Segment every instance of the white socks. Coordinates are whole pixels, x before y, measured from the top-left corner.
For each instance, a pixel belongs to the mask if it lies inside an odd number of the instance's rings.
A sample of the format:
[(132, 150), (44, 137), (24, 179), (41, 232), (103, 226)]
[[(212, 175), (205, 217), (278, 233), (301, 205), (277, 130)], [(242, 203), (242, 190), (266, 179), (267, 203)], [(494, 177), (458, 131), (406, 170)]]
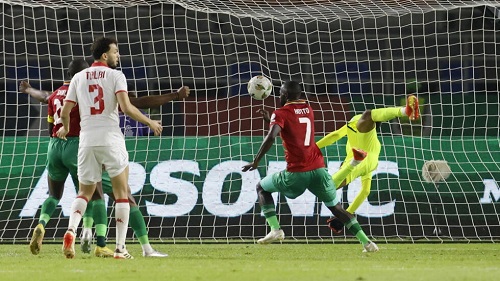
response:
[(403, 116), (408, 116), (406, 112), (406, 107), (402, 107), (401, 110)]
[(77, 197), (73, 202), (71, 208), (71, 212), (69, 221), (68, 230), (72, 230), (75, 234), (82, 217), (86, 210), (88, 202), (84, 199), (80, 197)]
[(115, 205), (115, 209), (116, 231), (116, 248), (120, 250), (120, 251), (125, 249), (125, 243), (127, 232), (128, 227), (130, 210), (130, 206), (127, 199), (127, 202), (117, 202)]

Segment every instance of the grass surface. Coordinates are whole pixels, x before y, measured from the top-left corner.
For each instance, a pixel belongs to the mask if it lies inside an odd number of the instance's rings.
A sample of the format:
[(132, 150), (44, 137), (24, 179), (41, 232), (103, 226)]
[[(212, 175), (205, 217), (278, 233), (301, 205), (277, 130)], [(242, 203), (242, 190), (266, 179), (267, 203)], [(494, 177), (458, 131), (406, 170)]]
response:
[(169, 258), (142, 258), (139, 244), (128, 244), (129, 252), (135, 256), (135, 260), (123, 260), (103, 259), (82, 253), (77, 244), (77, 257), (72, 260), (65, 259), (58, 244), (45, 244), (37, 257), (30, 253), (28, 245), (0, 245), (0, 280), (49, 280), (53, 281), (66, 280), (236, 280), (305, 280), (309, 281), (324, 280), (367, 280), (500, 280), (500, 243), (474, 244), (418, 244), (379, 244), (380, 251), (376, 253), (362, 253), (362, 247), (358, 244), (275, 244), (266, 246), (250, 244), (154, 244), (154, 248), (169, 253)]

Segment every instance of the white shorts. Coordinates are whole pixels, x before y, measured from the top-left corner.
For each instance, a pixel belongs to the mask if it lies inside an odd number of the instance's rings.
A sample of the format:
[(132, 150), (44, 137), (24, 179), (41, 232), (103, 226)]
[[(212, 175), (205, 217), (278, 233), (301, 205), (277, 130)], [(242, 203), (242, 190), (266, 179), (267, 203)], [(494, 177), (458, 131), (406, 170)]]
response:
[(127, 151), (124, 143), (114, 146), (79, 147), (78, 154), (78, 179), (80, 183), (88, 185), (102, 181), (102, 172), (103, 168), (106, 170), (111, 178), (115, 177), (122, 173), (129, 164), (128, 152)]

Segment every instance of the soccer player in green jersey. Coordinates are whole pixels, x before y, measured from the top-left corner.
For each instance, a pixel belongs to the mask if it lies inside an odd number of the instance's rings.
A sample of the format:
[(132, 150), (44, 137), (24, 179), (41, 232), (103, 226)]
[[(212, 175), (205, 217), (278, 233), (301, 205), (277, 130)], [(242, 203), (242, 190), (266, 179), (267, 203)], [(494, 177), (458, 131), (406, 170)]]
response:
[[(343, 209), (336, 195), (335, 186), (325, 167), (323, 155), (314, 141), (314, 112), (308, 103), (300, 98), (302, 92), (299, 83), (291, 80), (283, 84), (280, 91), (281, 108), (277, 109), (270, 117), (267, 111), (259, 111), (263, 116), (265, 120), (270, 122), (270, 129), (253, 161), (242, 168), (243, 172), (257, 169), (260, 161), (273, 144), (276, 137), (280, 134), (285, 151), (285, 157), (287, 164), (286, 170), (268, 175), (258, 183), (256, 189), (262, 211), (271, 230), (266, 236), (258, 240), (258, 244), (266, 244), (285, 239), (285, 235), (278, 221), (272, 193), (279, 192), (288, 198), (294, 199), (304, 193), (306, 189), (310, 190), (320, 201), (324, 202), (329, 209), (349, 230), (362, 244), (365, 252), (378, 252), (378, 246), (368, 238), (354, 216), (350, 213)], [(345, 175), (349, 173), (362, 162), (366, 155), (364, 151), (353, 148), (354, 158), (339, 171)]]
[[(368, 153), (367, 158), (347, 175), (339, 172), (334, 174), (332, 178), (337, 189), (347, 185), (357, 178), (361, 177), (362, 188), (353, 201), (346, 210), (353, 215), (356, 211), (369, 195), (371, 187), (372, 173), (377, 167), (381, 146), (377, 136), (376, 123), (381, 122), (388, 121), (398, 117), (408, 116), (409, 120), (416, 120), (420, 118), (418, 99), (413, 95), (408, 95), (406, 107), (394, 107), (374, 109), (365, 111), (361, 114), (354, 116), (346, 125), (322, 138), (317, 143), (318, 147), (321, 148), (332, 144), (347, 135), (347, 140), (346, 151), (347, 155), (342, 165), (348, 164), (353, 158), (352, 148), (355, 147), (363, 150)], [(328, 220), (328, 224), (333, 231), (337, 233), (341, 233), (343, 225), (334, 218)]]

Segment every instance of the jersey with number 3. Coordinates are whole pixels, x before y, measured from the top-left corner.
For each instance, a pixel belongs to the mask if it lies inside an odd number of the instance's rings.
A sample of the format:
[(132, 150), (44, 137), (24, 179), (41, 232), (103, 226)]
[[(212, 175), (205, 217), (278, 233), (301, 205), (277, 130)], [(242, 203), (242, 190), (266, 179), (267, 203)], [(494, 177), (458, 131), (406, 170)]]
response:
[(79, 110), (81, 123), (80, 140), (80, 147), (99, 146), (114, 146), (118, 142), (124, 141), (123, 135), (119, 126), (118, 101), (115, 95), (120, 92), (127, 92), (127, 85), (125, 76), (122, 72), (109, 68), (105, 63), (95, 62), (92, 66), (76, 74), (71, 81), (65, 101), (76, 102), (79, 106)]
[[(69, 86), (69, 82), (64, 82), (64, 84), (53, 92), (48, 99), (48, 114), (47, 121), (54, 124), (51, 134), (52, 137), (57, 137), (57, 132), (62, 125), (60, 118), (61, 109), (65, 98), (66, 98), (67, 91)], [(74, 106), (70, 113), (70, 130), (66, 137), (78, 137), (80, 132), (80, 118), (79, 113), (78, 106)]]
[(281, 108), (275, 110), (271, 117), (270, 128), (275, 124), (281, 126), (281, 131), (280, 135), (285, 149), (285, 157), (287, 164), (287, 171), (292, 172), (305, 172), (325, 167), (324, 159), (322, 154), (315, 142), (314, 136), (315, 132), (314, 127), (314, 116), (312, 108), (304, 101), (290, 102), (286, 104)]

